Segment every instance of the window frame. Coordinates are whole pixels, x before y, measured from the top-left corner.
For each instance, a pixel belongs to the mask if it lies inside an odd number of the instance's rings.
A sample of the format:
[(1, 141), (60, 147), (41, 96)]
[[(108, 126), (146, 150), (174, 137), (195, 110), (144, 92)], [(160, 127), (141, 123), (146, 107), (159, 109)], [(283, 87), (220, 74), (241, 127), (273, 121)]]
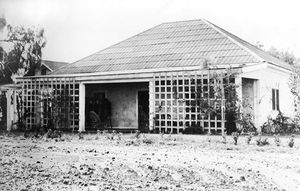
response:
[(280, 104), (279, 97), (280, 97), (279, 93), (279, 89), (272, 88), (272, 110), (276, 111), (280, 111)]

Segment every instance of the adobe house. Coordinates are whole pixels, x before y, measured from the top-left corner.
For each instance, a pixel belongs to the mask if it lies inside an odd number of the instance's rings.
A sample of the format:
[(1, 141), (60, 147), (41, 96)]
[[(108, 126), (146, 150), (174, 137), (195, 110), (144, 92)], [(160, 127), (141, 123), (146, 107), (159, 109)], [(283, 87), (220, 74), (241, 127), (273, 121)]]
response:
[[(24, 102), (23, 109), (29, 114), (25, 121), (27, 127), (31, 127), (35, 124), (47, 125), (50, 118), (42, 114), (49, 97), (45, 96), (42, 103), (37, 101), (42, 96), (50, 92), (54, 95), (61, 95), (67, 102), (60, 104), (60, 113), (64, 118), (64, 127), (82, 131), (93, 128), (99, 128), (101, 122), (105, 123), (101, 128), (124, 129), (145, 129), (173, 132), (179, 132), (188, 127), (199, 127), (206, 131), (224, 132), (227, 121), (224, 102), (227, 97), (221, 97), (219, 113), (213, 115), (204, 115), (199, 105), (193, 107), (195, 97), (199, 96), (210, 103), (210, 99), (215, 99), (210, 76), (214, 71), (225, 71), (229, 68), (238, 71), (233, 80), (235, 84), (240, 85), (236, 88), (239, 99), (248, 101), (247, 107), (243, 108), (244, 112), (251, 113), (253, 122), (259, 131), (262, 124), (266, 121), (268, 116), (276, 114), (280, 110), (286, 115), (293, 115), (294, 110), (293, 97), (289, 90), (288, 83), (291, 70), (288, 64), (275, 58), (262, 50), (219, 27), (203, 19), (197, 20), (163, 23), (150, 29), (75, 62), (64, 66), (46, 76), (27, 77), (19, 79), (18, 83), (22, 85), (22, 98)], [(222, 89), (224, 93), (224, 85)]]

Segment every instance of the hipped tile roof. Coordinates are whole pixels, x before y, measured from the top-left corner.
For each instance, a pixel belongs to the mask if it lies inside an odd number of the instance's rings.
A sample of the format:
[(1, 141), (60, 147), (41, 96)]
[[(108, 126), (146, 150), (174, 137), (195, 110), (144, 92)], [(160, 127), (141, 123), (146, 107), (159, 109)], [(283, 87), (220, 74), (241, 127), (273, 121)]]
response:
[(215, 25), (203, 19), (197, 20), (174, 22), (164, 23), (152, 28), (98, 52), (73, 63), (67, 65), (53, 72), (52, 74), (70, 74), (87, 73), (117, 71), (132, 70), (165, 68), (172, 67), (199, 66), (207, 59), (213, 58), (216, 65), (239, 65), (241, 66), (245, 64), (267, 62), (286, 69), (290, 68), (288, 64), (270, 55), (262, 50)]

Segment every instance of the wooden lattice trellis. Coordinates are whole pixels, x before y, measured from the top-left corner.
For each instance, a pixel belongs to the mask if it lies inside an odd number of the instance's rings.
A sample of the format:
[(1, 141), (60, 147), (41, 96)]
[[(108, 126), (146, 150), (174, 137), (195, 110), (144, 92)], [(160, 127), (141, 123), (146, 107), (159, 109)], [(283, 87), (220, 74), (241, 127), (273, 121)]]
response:
[(25, 122), (26, 128), (31, 128), (37, 125), (47, 126), (49, 122), (49, 116), (48, 114), (52, 108), (50, 107), (54, 107), (52, 102), (57, 102), (57, 109), (59, 117), (66, 120), (61, 120), (60, 124), (62, 127), (60, 128), (72, 128), (73, 130), (78, 129), (79, 123), (79, 83), (72, 78), (35, 78), (23, 79), (18, 83), (22, 84), (22, 91), (21, 95), (23, 111), (25, 115)]
[[(217, 80), (216, 78), (211, 78), (210, 73), (207, 69), (206, 71), (176, 72), (169, 72), (155, 73), (153, 79), (150, 83), (150, 119), (153, 119), (150, 125), (161, 132), (181, 132), (188, 127), (196, 127), (209, 132), (213, 131), (217, 132), (219, 131), (223, 133), (225, 128), (225, 103), (226, 101), (224, 96), (220, 97), (216, 96), (215, 92)], [(223, 79), (218, 82), (221, 86), (220, 87), (221, 95), (224, 95), (224, 88)], [(209, 107), (214, 108), (214, 112), (208, 112), (205, 110)]]

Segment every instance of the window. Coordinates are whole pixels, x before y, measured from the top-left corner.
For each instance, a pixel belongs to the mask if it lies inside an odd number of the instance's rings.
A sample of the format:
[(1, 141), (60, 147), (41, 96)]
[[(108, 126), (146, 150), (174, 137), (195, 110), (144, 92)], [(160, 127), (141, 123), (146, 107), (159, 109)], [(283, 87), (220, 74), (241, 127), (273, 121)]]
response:
[(41, 70), (41, 75), (46, 75), (47, 74), (47, 70), (44, 66)]
[(279, 105), (279, 90), (277, 89), (272, 89), (272, 109), (275, 110), (279, 111), (280, 110)]

